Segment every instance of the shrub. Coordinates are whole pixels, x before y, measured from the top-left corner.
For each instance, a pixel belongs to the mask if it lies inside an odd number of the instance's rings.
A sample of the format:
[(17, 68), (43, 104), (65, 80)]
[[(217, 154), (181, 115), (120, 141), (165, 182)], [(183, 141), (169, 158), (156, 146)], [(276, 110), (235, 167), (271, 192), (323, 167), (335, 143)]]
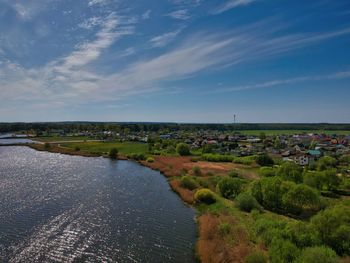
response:
[(260, 176), (265, 177), (272, 177), (276, 175), (276, 171), (271, 167), (261, 167), (259, 170), (259, 172)]
[(350, 255), (350, 211), (349, 206), (343, 205), (337, 205), (333, 207), (320, 212), (311, 219), (311, 223), (315, 228), (318, 232), (319, 237), (323, 243), (335, 250), (339, 255)]
[(335, 158), (328, 156), (324, 156), (319, 159), (317, 163), (317, 169), (320, 171), (327, 170), (325, 169), (336, 167), (337, 163), (337, 160)]
[(179, 143), (176, 147), (176, 152), (181, 156), (185, 156), (190, 155), (190, 148), (187, 144), (183, 143)]
[(204, 160), (212, 162), (232, 162), (235, 157), (231, 155), (227, 155), (213, 154), (203, 154), (202, 157)]
[(232, 178), (235, 178), (239, 176), (238, 172), (234, 170), (233, 170), (229, 172), (228, 176)]
[(227, 177), (222, 179), (218, 182), (218, 188), (222, 196), (226, 198), (230, 198), (232, 199), (234, 198), (241, 192), (243, 184), (241, 179), (235, 178), (231, 178)]
[(247, 263), (267, 263), (267, 260), (263, 252), (259, 251), (254, 251), (251, 253), (246, 257), (244, 262)]
[(290, 213), (295, 214), (297, 215), (302, 213), (305, 209), (317, 209), (319, 208), (320, 200), (319, 194), (313, 189), (308, 186), (303, 184), (298, 184), (300, 185), (294, 185), (289, 189), (287, 193), (283, 195), (282, 200), (283, 204), (283, 208)]
[(298, 248), (291, 242), (287, 240), (281, 239), (274, 239), (272, 242), (270, 247), (269, 252), (271, 263), (279, 263), (283, 262), (290, 263), (294, 262), (299, 256), (300, 252)]
[(80, 151), (80, 147), (76, 146), (75, 149), (75, 151)]
[(298, 165), (294, 163), (290, 162), (284, 162), (280, 167), (277, 174), (279, 176), (285, 180), (293, 181), (297, 183), (298, 183), (302, 182), (303, 178), (303, 176), (302, 172), (303, 172), (302, 168)]
[(198, 166), (195, 166), (191, 169), (193, 170), (193, 174), (196, 176), (201, 176), (202, 175), (201, 170)]
[(138, 161), (142, 160), (146, 160), (146, 156), (143, 154), (133, 153), (128, 155), (127, 154), (127, 158), (132, 159)]
[(254, 209), (260, 210), (261, 209), (259, 204), (255, 198), (253, 196), (246, 192), (239, 194), (236, 199), (237, 201), (237, 205), (241, 211), (249, 212)]
[(210, 190), (206, 188), (198, 190), (195, 194), (194, 197), (194, 198), (197, 203), (200, 203), (211, 204), (216, 202), (215, 194)]
[(263, 155), (259, 155), (256, 159), (257, 164), (259, 164), (261, 166), (272, 166), (274, 163), (273, 159), (268, 155), (266, 154), (261, 154)]
[(302, 252), (301, 256), (297, 262), (300, 263), (336, 263), (338, 262), (338, 258), (336, 253), (330, 248), (323, 246), (319, 246), (317, 247), (309, 247), (302, 251)]
[(225, 236), (230, 234), (231, 232), (231, 225), (228, 223), (221, 223), (218, 227), (218, 231), (221, 236)]
[(257, 156), (253, 155), (252, 156), (238, 157), (234, 157), (232, 161), (234, 163), (242, 164), (246, 165), (250, 165), (256, 160)]
[(189, 176), (183, 176), (180, 181), (180, 185), (184, 188), (188, 188), (186, 189), (192, 190), (196, 189), (198, 186), (195, 180)]
[(155, 161), (153, 157), (149, 157), (145, 160), (149, 163), (153, 163)]
[(118, 149), (116, 148), (112, 148), (109, 153), (109, 157), (113, 159), (117, 159), (118, 155)]
[(318, 236), (317, 230), (310, 224), (301, 221), (298, 221), (294, 222), (288, 223), (285, 230), (287, 235), (290, 240), (300, 248), (302, 248), (314, 246), (321, 244), (321, 241)]

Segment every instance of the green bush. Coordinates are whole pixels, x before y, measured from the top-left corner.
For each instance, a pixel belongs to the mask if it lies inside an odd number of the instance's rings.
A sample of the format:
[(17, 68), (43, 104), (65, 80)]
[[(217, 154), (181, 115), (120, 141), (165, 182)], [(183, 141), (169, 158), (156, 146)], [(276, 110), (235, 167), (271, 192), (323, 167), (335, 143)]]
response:
[(318, 210), (320, 205), (320, 197), (318, 193), (312, 188), (306, 185), (302, 184), (297, 184), (299, 185), (294, 185), (289, 189), (287, 193), (283, 195), (282, 200), (283, 205), (283, 209), (290, 213), (297, 215), (302, 213), (304, 210), (309, 209)]
[(234, 157), (232, 161), (234, 163), (242, 164), (246, 165), (250, 165), (254, 163), (257, 157), (256, 155), (251, 155), (253, 156), (238, 157)]
[(76, 151), (80, 151), (80, 147), (77, 146), (73, 149)]
[(243, 184), (241, 179), (235, 178), (226, 177), (224, 178), (223, 178), (219, 181), (217, 186), (222, 196), (226, 198), (233, 199), (241, 192)]
[(349, 206), (345, 205), (336, 205), (336, 206), (326, 209), (320, 212), (311, 219), (311, 224), (318, 232), (319, 237), (324, 244), (330, 247), (336, 251), (340, 255), (350, 255), (350, 210)]
[(180, 182), (180, 186), (187, 189), (192, 190), (196, 189), (198, 186), (195, 180), (189, 176), (182, 176)]
[(246, 257), (244, 262), (247, 263), (267, 263), (267, 261), (266, 257), (263, 252), (259, 251), (254, 251), (251, 253)]
[(232, 162), (235, 157), (231, 155), (227, 155), (213, 154), (203, 154), (202, 157), (205, 160), (211, 162)]
[(236, 178), (240, 176), (239, 175), (237, 171), (233, 170), (229, 172), (228, 176), (232, 178)]
[(321, 241), (319, 237), (318, 238), (318, 233), (315, 227), (308, 223), (307, 223), (300, 221), (294, 221), (296, 222), (291, 222), (287, 224), (285, 231), (289, 239), (300, 248), (304, 248), (314, 246), (321, 244)]
[(259, 204), (255, 198), (253, 196), (246, 192), (239, 194), (236, 199), (237, 203), (237, 205), (241, 211), (250, 212), (254, 209), (261, 210), (261, 208)]
[(317, 168), (319, 171), (323, 171), (329, 169), (327, 168), (332, 168), (336, 167), (337, 164), (337, 160), (335, 158), (328, 156), (323, 156), (325, 157), (321, 157), (317, 162)]
[(256, 163), (260, 165), (261, 166), (272, 166), (274, 163), (273, 159), (268, 155), (266, 154), (261, 154), (263, 155), (259, 155), (256, 159)]
[(155, 161), (153, 157), (149, 157), (145, 160), (149, 163), (153, 163)]
[(284, 162), (279, 168), (277, 175), (279, 176), (285, 180), (293, 181), (297, 183), (299, 183), (303, 181), (303, 172), (302, 168), (298, 165), (294, 163), (290, 162)]
[(194, 198), (197, 203), (200, 203), (211, 204), (216, 202), (215, 194), (210, 190), (205, 188), (199, 190), (195, 193)]
[(196, 176), (201, 176), (202, 174), (201, 169), (197, 166), (195, 166), (191, 169), (193, 170), (193, 174)]
[(117, 159), (118, 157), (118, 149), (116, 148), (112, 148), (109, 153), (109, 157), (113, 159)]
[(274, 168), (270, 167), (261, 167), (259, 170), (259, 175), (263, 177), (272, 177), (276, 175), (276, 172)]
[(145, 155), (141, 153), (141, 154), (136, 153), (132, 153), (132, 154), (127, 155), (127, 158), (132, 159), (138, 161), (142, 160), (146, 160), (146, 156)]
[(184, 143), (180, 143), (178, 144), (177, 144), (176, 148), (176, 152), (181, 156), (185, 156), (190, 155), (190, 149), (189, 145), (188, 145)]
[(300, 257), (297, 261), (299, 263), (337, 263), (338, 261), (338, 257), (336, 253), (330, 248), (323, 246), (319, 246), (317, 247), (309, 247), (302, 251), (302, 253)]
[(274, 239), (271, 244), (271, 245), (269, 249), (269, 254), (271, 262), (272, 263), (283, 263), (281, 262), (291, 263), (295, 261), (299, 256), (300, 252), (298, 248), (291, 242), (287, 240), (281, 239)]

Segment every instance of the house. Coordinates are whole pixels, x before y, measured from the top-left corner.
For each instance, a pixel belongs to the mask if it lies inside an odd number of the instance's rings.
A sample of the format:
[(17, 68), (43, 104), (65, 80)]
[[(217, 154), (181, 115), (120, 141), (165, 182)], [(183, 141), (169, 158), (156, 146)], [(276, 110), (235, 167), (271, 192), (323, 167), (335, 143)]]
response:
[(319, 150), (310, 150), (309, 149), (308, 154), (317, 159), (321, 157), (322, 156), (322, 152)]
[(303, 166), (309, 165), (310, 159), (309, 161), (309, 156), (307, 154), (301, 153), (299, 154), (297, 154), (294, 158), (295, 163), (300, 165)]

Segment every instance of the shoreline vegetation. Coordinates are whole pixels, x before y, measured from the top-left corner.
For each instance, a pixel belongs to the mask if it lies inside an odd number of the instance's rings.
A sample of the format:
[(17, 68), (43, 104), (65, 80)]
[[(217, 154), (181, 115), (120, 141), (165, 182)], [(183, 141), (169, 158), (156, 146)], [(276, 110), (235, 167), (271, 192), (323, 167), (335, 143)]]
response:
[[(142, 165), (158, 171), (166, 177), (172, 189), (187, 204), (197, 211), (198, 237), (196, 247), (196, 256), (200, 262), (233, 262), (252, 263), (267, 262), (276, 263), (283, 262), (312, 263), (321, 256), (325, 263), (350, 262), (350, 227), (350, 203), (349, 190), (334, 188), (341, 183), (332, 175), (326, 176), (333, 164), (326, 163), (323, 171), (309, 171), (294, 165), (275, 160), (271, 166), (270, 159), (262, 158), (266, 165), (260, 163), (256, 156), (233, 158), (220, 158), (216, 155), (192, 153), (180, 147), (176, 147), (176, 153), (164, 155), (155, 155), (150, 153), (146, 143), (124, 142), (93, 142), (85, 141), (77, 142), (49, 143), (50, 139), (45, 139), (46, 143), (26, 145), (36, 150), (88, 157), (104, 157), (123, 160), (134, 160)], [(314, 182), (316, 172), (328, 180), (321, 188), (308, 186), (314, 184), (324, 184), (320, 182)], [(336, 194), (337, 190), (345, 195)], [(312, 182), (307, 184), (305, 178)], [(116, 149), (112, 156), (112, 149)]]

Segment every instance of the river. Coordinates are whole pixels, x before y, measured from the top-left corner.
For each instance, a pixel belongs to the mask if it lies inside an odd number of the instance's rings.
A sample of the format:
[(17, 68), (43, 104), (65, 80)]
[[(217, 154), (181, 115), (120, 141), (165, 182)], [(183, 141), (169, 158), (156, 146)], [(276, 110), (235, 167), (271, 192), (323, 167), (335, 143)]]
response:
[(9, 262), (173, 262), (194, 262), (194, 247), (196, 236), (195, 212), (184, 204), (171, 190), (166, 180), (160, 173), (130, 161), (115, 161), (104, 158), (90, 158), (35, 151), (27, 147), (0, 147), (0, 261)]

